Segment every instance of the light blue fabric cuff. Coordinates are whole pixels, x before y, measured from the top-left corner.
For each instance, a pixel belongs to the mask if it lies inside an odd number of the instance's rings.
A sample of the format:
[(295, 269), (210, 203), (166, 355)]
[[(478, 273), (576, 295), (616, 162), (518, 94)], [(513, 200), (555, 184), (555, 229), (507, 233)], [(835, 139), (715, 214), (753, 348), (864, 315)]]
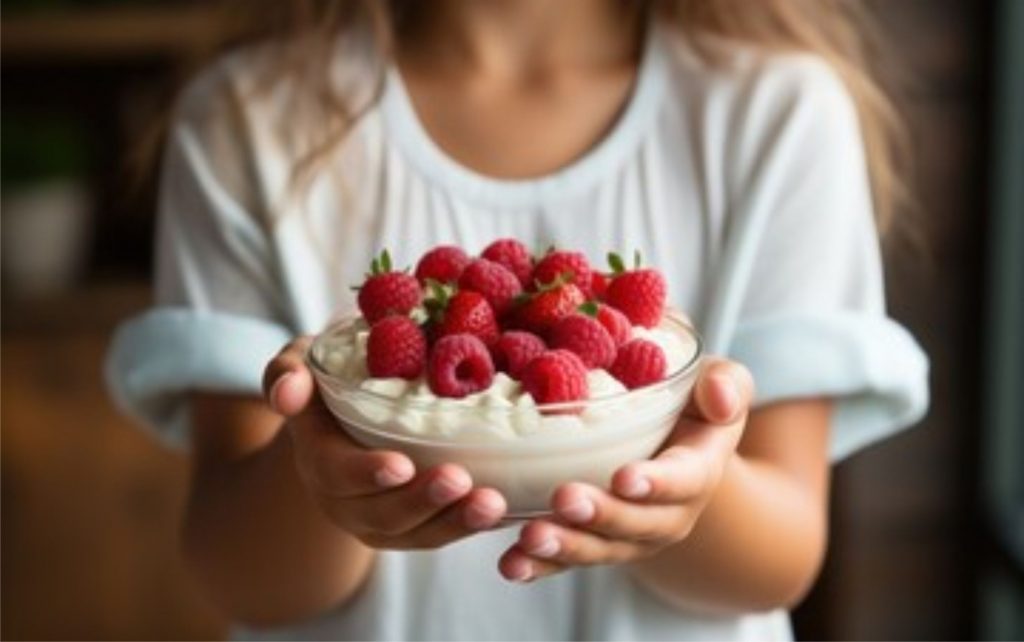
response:
[(886, 318), (854, 313), (828, 314), (787, 314), (750, 320), (739, 325), (729, 350), (729, 356), (745, 365), (752, 371), (757, 388), (755, 405), (788, 399), (826, 396), (835, 398), (830, 454), (833, 461), (839, 460), (920, 420), (928, 409), (928, 359), (910, 334), (898, 324)]
[(263, 369), (271, 357), (293, 337), (286, 327), (254, 318), (213, 312), (200, 312), (184, 308), (156, 308), (124, 323), (116, 330), (105, 364), (105, 378), (114, 400), (123, 411), (155, 430), (166, 444), (182, 447), (187, 443), (188, 431), (187, 393), (196, 389), (234, 393), (260, 393)]

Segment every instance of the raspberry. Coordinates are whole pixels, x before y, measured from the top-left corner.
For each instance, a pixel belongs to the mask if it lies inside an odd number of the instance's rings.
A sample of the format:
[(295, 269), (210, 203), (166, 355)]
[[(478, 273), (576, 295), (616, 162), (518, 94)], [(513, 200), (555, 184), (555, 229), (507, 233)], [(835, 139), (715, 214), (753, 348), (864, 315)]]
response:
[(616, 345), (610, 334), (598, 320), (584, 314), (576, 313), (563, 318), (552, 327), (549, 339), (551, 348), (568, 350), (576, 354), (587, 368), (608, 368), (616, 358)]
[(544, 341), (538, 336), (526, 331), (505, 331), (491, 350), (496, 369), (506, 373), (514, 379), (519, 379), (523, 368), (534, 358), (545, 352), (546, 348)]
[(523, 288), (530, 286), (533, 267), (533, 259), (527, 247), (517, 240), (509, 238), (503, 238), (493, 242), (482, 251), (481, 257), (502, 265), (516, 276)]
[(530, 361), (523, 370), (521, 381), (524, 390), (531, 395), (537, 404), (565, 402), (585, 399), (589, 394), (585, 366), (575, 354), (566, 350), (548, 350)]
[(459, 247), (448, 245), (441, 245), (432, 249), (422, 256), (415, 269), (415, 276), (421, 284), (425, 284), (428, 278), (441, 283), (453, 283), (457, 282), (464, 269), (471, 262), (469, 256)]
[(585, 299), (583, 294), (578, 287), (571, 283), (561, 284), (561, 279), (556, 279), (555, 283), (550, 286), (543, 287), (517, 309), (515, 319), (517, 326), (544, 337), (552, 326), (561, 319), (575, 312)]
[(623, 313), (608, 305), (604, 304), (598, 304), (595, 318), (601, 323), (611, 336), (615, 343), (616, 347), (620, 346), (630, 340), (632, 336), (632, 325), (630, 321)]
[(485, 297), (497, 316), (501, 317), (511, 306), (515, 297), (521, 293), (522, 289), (519, 281), (513, 273), (498, 263), (485, 259), (474, 259), (463, 271), (458, 281), (458, 285), (461, 290), (469, 290), (477, 292)]
[(566, 282), (574, 283), (588, 299), (591, 292), (592, 271), (587, 259), (582, 253), (565, 251), (551, 251), (540, 260), (534, 268), (532, 278), (535, 284), (545, 285), (554, 281), (562, 275), (567, 275)]
[(633, 339), (620, 347), (614, 362), (609, 370), (611, 374), (629, 389), (633, 389), (652, 384), (663, 379), (667, 369), (667, 362), (664, 352), (656, 343), (643, 339)]
[(407, 317), (392, 316), (382, 319), (371, 327), (367, 343), (367, 365), (370, 375), (377, 378), (396, 377), (407, 379), (416, 379), (422, 372), (426, 361), (427, 347), (425, 336), (417, 324)]
[(441, 308), (437, 315), (438, 319), (434, 328), (434, 337), (438, 339), (445, 336), (464, 333), (474, 335), (480, 339), (487, 345), (493, 345), (498, 339), (500, 332), (493, 310), (483, 295), (473, 291), (465, 290), (456, 293), (449, 299), (440, 302)]
[(461, 398), (467, 395), (484, 390), (490, 386), (494, 375), (494, 366), (488, 349), (480, 339), (472, 335), (462, 333), (446, 336), (438, 340), (431, 352), (427, 372), (427, 379), (431, 390), (440, 397)]
[(653, 327), (659, 323), (663, 312), (667, 293), (667, 287), (663, 275), (655, 269), (647, 268), (643, 269), (639, 268), (640, 258), (638, 252), (635, 256), (635, 270), (625, 271), (621, 258), (612, 253), (609, 258), (614, 274), (605, 294), (605, 301), (625, 314), (634, 325)]
[(383, 318), (393, 315), (406, 316), (421, 302), (422, 292), (419, 282), (412, 276), (403, 272), (392, 271), (390, 255), (384, 249), (379, 258), (373, 258), (370, 272), (359, 290), (357, 302), (365, 320), (371, 325)]

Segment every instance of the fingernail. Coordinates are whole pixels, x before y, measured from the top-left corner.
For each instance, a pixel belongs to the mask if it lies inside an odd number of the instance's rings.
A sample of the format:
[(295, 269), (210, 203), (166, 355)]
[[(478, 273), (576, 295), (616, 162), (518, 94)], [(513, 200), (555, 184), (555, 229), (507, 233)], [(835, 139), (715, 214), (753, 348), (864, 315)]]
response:
[(540, 543), (533, 547), (526, 549), (528, 553), (534, 556), (544, 558), (551, 558), (558, 554), (560, 547), (559, 541), (553, 537), (545, 537)]
[(406, 483), (412, 476), (410, 470), (395, 470), (391, 468), (385, 467), (376, 471), (374, 478), (375, 482), (379, 487), (386, 488), (392, 488)]
[(582, 523), (588, 522), (594, 517), (595, 509), (593, 502), (587, 498), (583, 498), (575, 502), (566, 506), (558, 511), (560, 515), (571, 522)]
[(494, 509), (493, 507), (472, 503), (465, 509), (465, 520), (468, 527), (474, 530), (483, 530), (491, 527), (498, 519), (500, 511)]
[(437, 505), (445, 505), (465, 494), (468, 490), (460, 484), (444, 477), (440, 477), (430, 482), (427, 491), (429, 499)]
[(285, 381), (294, 375), (292, 372), (287, 372), (281, 376), (275, 381), (270, 390), (268, 402), (272, 409), (279, 414), (283, 414), (277, 404), (278, 393)]
[(532, 565), (527, 561), (523, 560), (514, 564), (510, 570), (511, 580), (518, 582), (528, 582), (533, 576)]
[(739, 399), (739, 385), (735, 378), (730, 375), (720, 374), (715, 377), (730, 416), (734, 414), (738, 411)]
[(621, 494), (625, 497), (633, 499), (640, 499), (649, 495), (652, 489), (651, 483), (646, 477), (639, 475), (635, 475), (621, 488)]

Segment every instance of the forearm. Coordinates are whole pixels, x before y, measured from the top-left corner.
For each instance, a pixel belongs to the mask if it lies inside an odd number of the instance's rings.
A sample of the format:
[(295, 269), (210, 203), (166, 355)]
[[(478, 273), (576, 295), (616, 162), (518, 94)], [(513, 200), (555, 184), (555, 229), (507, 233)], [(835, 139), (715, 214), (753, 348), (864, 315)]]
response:
[(671, 603), (684, 609), (715, 613), (762, 611), (795, 605), (809, 589), (820, 567), (827, 541), (826, 505), (795, 478), (767, 462), (735, 455), (727, 467), (721, 484), (690, 535), (679, 543), (650, 558), (632, 564), (631, 569), (638, 581)]
[(281, 624), (315, 614), (343, 602), (361, 586), (373, 564), (373, 552), (327, 520), (301, 484), (294, 463), (288, 431), (281, 430), (265, 446), (240, 458), (212, 467), (197, 466), (184, 524), (184, 548), (187, 559), (217, 603), (234, 619), (259, 627)]

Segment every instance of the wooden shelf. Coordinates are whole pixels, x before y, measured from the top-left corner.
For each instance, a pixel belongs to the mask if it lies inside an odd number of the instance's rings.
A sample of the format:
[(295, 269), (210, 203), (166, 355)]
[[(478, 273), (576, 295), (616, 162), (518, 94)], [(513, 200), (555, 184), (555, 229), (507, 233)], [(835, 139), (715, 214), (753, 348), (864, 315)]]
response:
[(85, 9), (2, 16), (0, 50), (6, 62), (103, 62), (144, 56), (189, 57), (201, 52), (223, 32), (226, 26), (225, 14), (215, 6), (198, 4), (180, 6), (116, 7), (97, 9)]

